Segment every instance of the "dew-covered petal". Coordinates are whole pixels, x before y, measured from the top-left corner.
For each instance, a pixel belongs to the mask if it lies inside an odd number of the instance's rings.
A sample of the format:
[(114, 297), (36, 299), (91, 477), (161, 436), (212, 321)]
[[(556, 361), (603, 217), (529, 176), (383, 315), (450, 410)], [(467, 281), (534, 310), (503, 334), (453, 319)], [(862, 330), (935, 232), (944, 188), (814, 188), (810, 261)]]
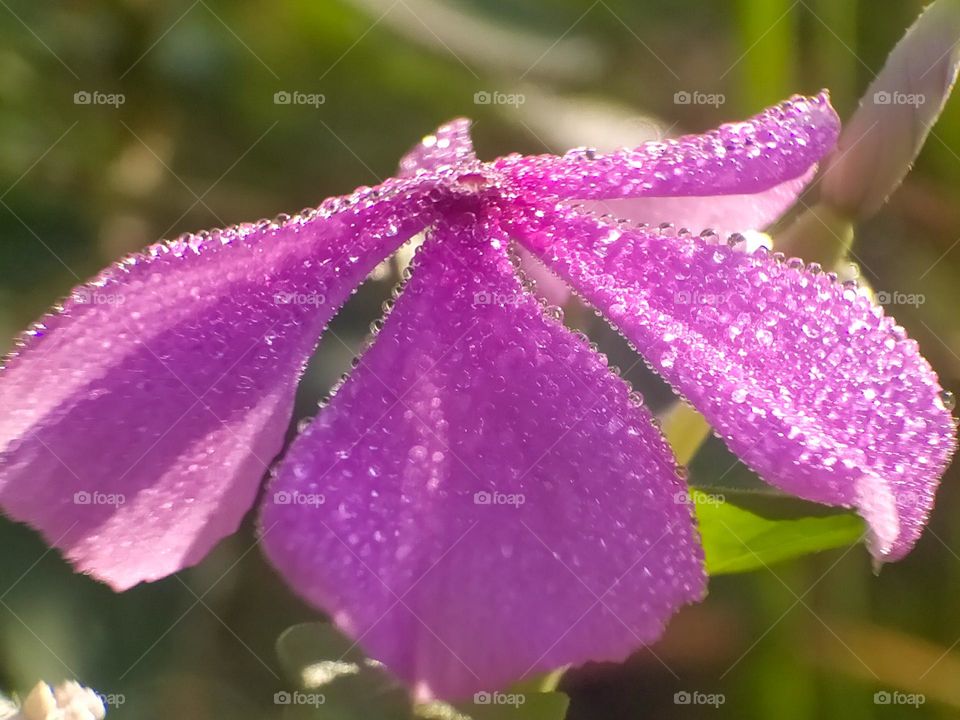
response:
[(659, 225), (665, 223), (674, 223), (698, 231), (709, 228), (720, 234), (764, 229), (780, 218), (797, 200), (816, 173), (816, 166), (811, 166), (806, 173), (763, 191), (751, 194), (735, 194), (706, 197), (686, 196), (621, 198), (586, 201), (582, 204), (586, 210), (602, 215), (607, 214), (637, 224)]
[(908, 552), (921, 532), (934, 500), (935, 490), (955, 447), (955, 428), (935, 373), (900, 326), (862, 293), (798, 261), (784, 262), (762, 250), (749, 254), (736, 246), (697, 236), (663, 236), (655, 232), (623, 228), (558, 205), (535, 215), (531, 213), (511, 226), (512, 232), (595, 306), (635, 345), (646, 360), (708, 419), (742, 460), (770, 483), (796, 495), (819, 502), (858, 508), (872, 527), (871, 550), (879, 560), (896, 560)]
[(400, 160), (400, 177), (414, 176), (418, 171), (432, 171), (447, 167), (468, 164), (476, 160), (470, 135), (471, 120), (465, 118), (458, 118), (439, 127), (435, 133), (424, 137), (419, 144)]
[(0, 376), (0, 506), (8, 516), (34, 526), (78, 567), (119, 589), (164, 576), (200, 560), (216, 541), (233, 531), (253, 502), (260, 478), (280, 447), (289, 420), (296, 383), (328, 319), (376, 263), (422, 227), (420, 185), (406, 181), (337, 200), (295, 218), (235, 227), (154, 246), (104, 271), (96, 280), (75, 290), (59, 311), (46, 317), (28, 333)]
[(607, 369), (604, 360), (524, 292), (500, 240), (491, 241), (482, 226), (443, 226), (431, 236), (417, 257), (412, 278), (370, 350), (331, 401), (292, 446), (265, 498), (261, 540), (270, 559), (300, 595), (325, 611), (373, 657), (379, 659), (422, 696), (459, 697), (562, 665), (590, 660), (620, 660), (644, 643), (654, 642), (677, 607), (700, 598), (705, 588), (702, 558), (685, 493), (670, 450), (646, 410), (629, 398), (627, 385)]
[[(493, 166), (503, 171), (527, 197), (556, 196), (565, 199), (595, 200), (608, 198), (738, 195), (759, 193), (805, 175), (835, 144), (839, 130), (839, 122), (826, 93), (809, 98), (796, 96), (746, 121), (725, 124), (707, 133), (647, 143), (635, 148), (600, 154), (588, 149), (573, 150), (561, 157), (546, 155), (533, 157), (509, 156), (494, 162)], [(679, 216), (675, 222), (688, 222)]]

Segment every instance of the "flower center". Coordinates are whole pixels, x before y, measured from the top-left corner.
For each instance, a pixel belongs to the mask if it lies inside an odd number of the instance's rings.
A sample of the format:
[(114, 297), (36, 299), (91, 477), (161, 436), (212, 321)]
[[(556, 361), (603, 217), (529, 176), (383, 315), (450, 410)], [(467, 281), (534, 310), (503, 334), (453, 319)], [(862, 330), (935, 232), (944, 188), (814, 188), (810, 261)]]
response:
[(480, 172), (472, 171), (459, 175), (456, 179), (457, 184), (470, 192), (478, 192), (490, 186), (489, 178)]

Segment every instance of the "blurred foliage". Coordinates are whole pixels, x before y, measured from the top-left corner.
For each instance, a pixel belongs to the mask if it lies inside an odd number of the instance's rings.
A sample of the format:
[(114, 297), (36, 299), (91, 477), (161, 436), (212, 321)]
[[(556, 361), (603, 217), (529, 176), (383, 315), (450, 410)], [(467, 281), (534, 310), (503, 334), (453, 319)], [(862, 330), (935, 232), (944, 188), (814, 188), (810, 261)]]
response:
[[(313, 2), (90, 0), (53, 4), (7, 0), (0, 5), (0, 344), (9, 345), (17, 332), (74, 284), (125, 253), (179, 232), (289, 212), (391, 175), (400, 156), (414, 141), (451, 116), (471, 115), (480, 156), (618, 144), (641, 133), (702, 129), (748, 115), (789, 94), (830, 87), (840, 114), (847, 117), (889, 50), (922, 7), (919, 1), (881, 4), (857, 0), (737, 0), (729, 4), (681, 0), (505, 3), (365, 0)], [(929, 531), (911, 557), (873, 577), (862, 546), (833, 550), (713, 581), (707, 602), (679, 613), (661, 643), (621, 666), (591, 665), (565, 675), (571, 718), (777, 717), (782, 718), (955, 717), (958, 617), (953, 599), (960, 588), (957, 470), (948, 472)], [(104, 693), (124, 696), (111, 718), (280, 718), (274, 694), (290, 688), (273, 643), (288, 626), (318, 618), (292, 595), (259, 556), (250, 522), (197, 568), (120, 595), (76, 574), (24, 527), (2, 521), (0, 532), (0, 687), (24, 692), (38, 679), (78, 678)], [(960, 248), (960, 209), (960, 102), (952, 101), (908, 180), (880, 214), (856, 230), (861, 273), (877, 289), (922, 295), (925, 303), (894, 308), (897, 316), (954, 390), (960, 373)], [(310, 367), (298, 401), (298, 418), (313, 414), (316, 401), (348, 365), (392, 283), (389, 278), (368, 283), (335, 322), (334, 331), (352, 347), (324, 342)], [(691, 484), (753, 497), (761, 484), (711, 436), (691, 464)], [(664, 407), (672, 396), (603, 324), (581, 314), (584, 327), (654, 407)], [(875, 691), (925, 692), (930, 700), (917, 709), (877, 705)], [(675, 704), (675, 692), (723, 692), (726, 702), (717, 709)], [(679, 89), (724, 94), (719, 107), (673, 104)], [(521, 106), (476, 105), (474, 92), (523, 92)], [(323, 94), (318, 107), (273, 103), (277, 91)], [(797, 516), (759, 496), (744, 512), (762, 518)], [(123, 93), (120, 106), (74, 103), (75, 92)], [(768, 547), (782, 559), (788, 539), (774, 536)], [(845, 516), (826, 515), (812, 520), (843, 525)]]
[(563, 720), (569, 703), (567, 697), (552, 688), (550, 676), (537, 682), (527, 682), (497, 693), (478, 693), (472, 698), (453, 705), (437, 700), (417, 703), (410, 698), (407, 690), (390, 677), (379, 664), (366, 658), (356, 644), (329, 623), (303, 623), (286, 631), (278, 641), (277, 652), (298, 690), (279, 692), (276, 699), (286, 705), (284, 719), (364, 720), (371, 718), (388, 720)]

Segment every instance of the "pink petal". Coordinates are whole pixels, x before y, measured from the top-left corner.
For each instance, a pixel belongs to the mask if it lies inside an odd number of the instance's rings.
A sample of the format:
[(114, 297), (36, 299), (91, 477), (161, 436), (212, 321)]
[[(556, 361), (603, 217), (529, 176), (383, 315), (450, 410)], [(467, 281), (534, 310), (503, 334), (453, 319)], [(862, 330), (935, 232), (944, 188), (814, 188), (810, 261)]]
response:
[(450, 166), (467, 164), (476, 160), (469, 131), (472, 122), (465, 118), (458, 118), (439, 127), (436, 132), (423, 138), (419, 144), (403, 157), (400, 163), (400, 177), (414, 176), (418, 171), (431, 171)]
[(633, 342), (647, 361), (718, 428), (732, 450), (767, 481), (791, 493), (817, 502), (858, 508), (872, 526), (871, 550), (878, 559), (895, 560), (907, 553), (919, 536), (933, 503), (935, 489), (955, 447), (955, 424), (942, 399), (939, 381), (913, 340), (865, 296), (793, 261), (783, 264), (762, 251), (750, 254), (694, 236), (668, 237), (619, 227), (559, 206), (542, 221), (531, 213), (510, 229), (607, 317)]
[(702, 555), (670, 449), (652, 423), (649, 412), (628, 399), (628, 386), (608, 371), (601, 358), (555, 320), (547, 319), (518, 281), (501, 240), (492, 240), (482, 221), (435, 230), (416, 259), (413, 277), (369, 352), (331, 402), (293, 446), (268, 494), (262, 520), (266, 552), (287, 580), (307, 600), (331, 613), (334, 621), (422, 696), (460, 697), (534, 673), (592, 659), (620, 660), (644, 643), (656, 641), (667, 619), (683, 604), (699, 599), (704, 591)]
[(596, 154), (589, 150), (574, 150), (561, 157), (547, 155), (534, 157), (508, 156), (492, 163), (513, 180), (527, 197), (556, 196), (566, 199), (594, 200), (611, 198), (734, 195), (759, 193), (805, 175), (816, 162), (834, 146), (839, 132), (839, 122), (826, 93), (810, 98), (797, 96), (744, 122), (730, 123), (702, 135), (691, 135), (606, 154)]
[(780, 218), (782, 214), (792, 206), (816, 173), (816, 165), (812, 165), (806, 173), (760, 192), (752, 194), (736, 194), (707, 197), (681, 196), (659, 197), (618, 198), (584, 202), (585, 209), (600, 214), (609, 214), (627, 221), (652, 225), (679, 222), (685, 227), (698, 232), (705, 229), (711, 229), (721, 235), (749, 230), (762, 230)]
[(0, 505), (10, 517), (33, 525), (80, 569), (120, 589), (161, 577), (200, 560), (219, 539), (233, 531), (252, 502), (267, 465), (279, 450), (290, 416), (296, 382), (327, 320), (376, 263), (423, 226), (415, 211), (419, 186), (406, 183), (360, 191), (353, 199), (329, 201), (322, 209), (280, 224), (245, 225), (157, 245), (106, 270), (96, 280), (75, 290), (61, 311), (42, 319), (0, 375), (0, 464)]

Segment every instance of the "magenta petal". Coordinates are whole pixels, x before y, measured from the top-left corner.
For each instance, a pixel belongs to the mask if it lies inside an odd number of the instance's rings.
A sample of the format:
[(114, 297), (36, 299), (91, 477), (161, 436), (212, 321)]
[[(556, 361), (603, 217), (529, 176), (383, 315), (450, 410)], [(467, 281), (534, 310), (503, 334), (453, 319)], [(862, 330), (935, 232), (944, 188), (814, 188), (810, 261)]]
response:
[(414, 188), (409, 182), (365, 191), (350, 200), (328, 202), (323, 210), (275, 224), (246, 225), (158, 245), (105, 271), (97, 280), (74, 291), (60, 312), (49, 316), (29, 334), (0, 377), (0, 506), (9, 516), (34, 526), (78, 567), (119, 589), (164, 576), (200, 560), (212, 545), (235, 528), (252, 503), (268, 463), (280, 449), (291, 411), (296, 382), (329, 317), (377, 262), (419, 229)]
[(628, 388), (585, 343), (543, 312), (521, 286), (503, 246), (481, 224), (436, 230), (417, 257), (413, 276), (378, 338), (344, 386), (292, 447), (268, 493), (262, 519), (266, 553), (288, 581), (305, 599), (331, 613), (334, 621), (422, 696), (460, 697), (534, 673), (591, 660), (620, 660), (640, 645), (655, 641), (677, 607), (702, 597), (705, 582), (702, 559), (683, 483), (677, 476), (672, 453), (645, 410), (628, 399)]
[(586, 200), (633, 197), (703, 196), (758, 193), (804, 175), (836, 144), (840, 122), (824, 93), (811, 98), (795, 97), (769, 109), (747, 121), (725, 124), (710, 132), (644, 144), (637, 148), (601, 154), (583, 150), (573, 150), (562, 157), (550, 156), (525, 157), (510, 156), (494, 162), (493, 166), (512, 178), (527, 196), (556, 196), (561, 198)]
[(940, 477), (955, 448), (955, 423), (943, 402), (936, 374), (896, 322), (855, 289), (804, 268), (800, 261), (778, 262), (763, 250), (750, 254), (694, 236), (668, 237), (612, 225), (559, 205), (545, 222), (530, 214), (513, 231), (622, 331), (649, 363), (707, 418), (737, 455), (767, 481), (793, 494), (819, 502), (858, 508), (872, 527), (871, 550), (879, 560), (896, 560), (908, 552), (924, 527)]
[(652, 225), (679, 222), (685, 227), (698, 232), (705, 229), (711, 229), (720, 234), (764, 229), (777, 220), (794, 204), (817, 171), (815, 164), (804, 174), (757, 193), (721, 195), (705, 197), (684, 196), (660, 197), (618, 198), (584, 202), (585, 209), (600, 214), (609, 214), (627, 221)]
[(423, 138), (400, 162), (400, 177), (414, 176), (419, 171), (431, 171), (450, 166), (466, 164), (476, 160), (469, 131), (472, 122), (465, 118), (458, 118), (439, 127), (436, 132)]

